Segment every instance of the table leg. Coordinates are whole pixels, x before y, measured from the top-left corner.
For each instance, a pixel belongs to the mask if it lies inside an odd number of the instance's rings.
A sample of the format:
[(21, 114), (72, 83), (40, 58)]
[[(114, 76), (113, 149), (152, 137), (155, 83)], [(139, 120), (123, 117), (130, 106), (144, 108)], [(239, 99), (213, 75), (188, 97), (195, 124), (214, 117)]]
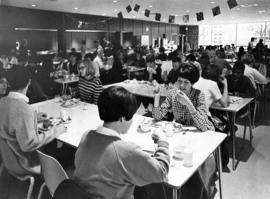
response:
[(181, 190), (179, 190), (179, 196), (178, 193), (178, 189), (173, 188), (173, 199), (180, 199), (181, 195), (180, 192), (181, 194)]
[(128, 77), (129, 81), (131, 76), (130, 71), (127, 72)]
[(67, 84), (65, 83), (63, 83), (63, 86), (62, 95), (65, 95), (66, 93), (67, 88)]
[(219, 183), (219, 187), (220, 199), (223, 199), (223, 191), (222, 189), (223, 185), (222, 170), (222, 165), (221, 154), (220, 145), (217, 149), (217, 157), (218, 169)]
[(231, 125), (231, 130), (232, 136), (231, 134), (232, 138), (232, 154), (233, 152), (232, 157), (233, 155), (232, 160), (232, 167), (234, 171), (235, 169), (235, 150), (236, 152), (235, 147), (235, 131), (234, 124), (235, 126), (236, 113), (234, 112), (232, 112)]
[(248, 105), (248, 113), (249, 111), (248, 115), (249, 119), (249, 123), (250, 137), (250, 144), (252, 147), (252, 138), (253, 140), (252, 130), (251, 115), (250, 102)]

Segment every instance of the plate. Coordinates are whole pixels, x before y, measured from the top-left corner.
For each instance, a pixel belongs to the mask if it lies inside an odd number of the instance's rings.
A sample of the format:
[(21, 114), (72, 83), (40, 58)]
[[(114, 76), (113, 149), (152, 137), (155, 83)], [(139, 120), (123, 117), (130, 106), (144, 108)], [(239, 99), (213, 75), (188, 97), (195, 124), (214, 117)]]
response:
[(61, 106), (67, 108), (75, 107), (75, 106), (79, 105), (79, 100), (77, 99), (70, 99), (72, 100), (68, 100), (62, 103)]

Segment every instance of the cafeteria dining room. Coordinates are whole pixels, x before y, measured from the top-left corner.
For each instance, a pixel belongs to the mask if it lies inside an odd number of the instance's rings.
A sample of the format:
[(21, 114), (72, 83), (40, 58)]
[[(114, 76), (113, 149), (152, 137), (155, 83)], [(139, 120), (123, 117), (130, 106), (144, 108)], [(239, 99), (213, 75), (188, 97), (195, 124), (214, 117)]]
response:
[(243, 199), (270, 198), (270, 173), (267, 169), (270, 165), (269, 153), (270, 111), (268, 104), (270, 97), (270, 0), (146, 0), (22, 0), (0, 0), (0, 199), (179, 199)]

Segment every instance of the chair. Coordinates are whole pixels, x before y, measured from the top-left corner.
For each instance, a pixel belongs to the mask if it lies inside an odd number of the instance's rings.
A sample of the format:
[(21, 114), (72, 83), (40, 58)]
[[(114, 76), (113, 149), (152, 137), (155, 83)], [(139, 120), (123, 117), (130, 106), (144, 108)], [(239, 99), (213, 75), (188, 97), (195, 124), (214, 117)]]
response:
[(84, 190), (72, 180), (71, 179), (67, 179), (60, 183), (60, 184), (57, 188), (54, 194), (53, 199), (75, 199), (73, 198), (80, 199), (91, 199), (91, 198), (88, 193)]
[[(8, 145), (8, 144), (4, 139), (0, 138), (0, 158), (1, 156), (3, 166), (8, 172), (10, 174), (16, 178), (21, 181), (25, 181), (29, 180), (30, 182), (29, 187), (27, 193), (27, 199), (30, 199), (32, 194), (35, 183), (35, 181), (34, 174), (29, 173), (29, 171), (25, 170), (19, 163), (14, 153)], [(35, 174), (40, 174), (38, 173), (37, 173)]]
[(39, 150), (37, 150), (40, 161), (41, 167), (41, 173), (44, 179), (45, 183), (43, 183), (41, 187), (38, 195), (38, 199), (40, 199), (42, 195), (44, 187), (47, 186), (48, 189), (51, 195), (52, 196), (53, 196), (55, 191), (58, 186), (63, 180), (68, 179), (68, 177), (65, 171), (58, 161), (54, 158), (50, 156), (45, 154)]

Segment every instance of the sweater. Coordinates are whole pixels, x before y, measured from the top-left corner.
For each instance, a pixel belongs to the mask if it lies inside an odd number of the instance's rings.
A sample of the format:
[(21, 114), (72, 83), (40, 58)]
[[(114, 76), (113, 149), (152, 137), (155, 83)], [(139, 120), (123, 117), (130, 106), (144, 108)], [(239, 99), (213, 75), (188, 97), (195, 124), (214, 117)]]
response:
[(80, 77), (79, 79), (78, 86), (80, 98), (83, 101), (85, 101), (89, 103), (97, 104), (99, 96), (103, 89), (102, 84), (99, 78), (95, 77), (92, 79), (88, 80), (83, 77)]
[(39, 166), (39, 160), (37, 154), (35, 150), (51, 141), (53, 134), (49, 132), (41, 133), (38, 132), (37, 122), (37, 118), (35, 113), (27, 103), (27, 97), (20, 93), (14, 92), (10, 92), (8, 96), (1, 98), (0, 103), (0, 139), (4, 140), (14, 153), (15, 158), (16, 158), (21, 166), (27, 171), (31, 173), (38, 173), (40, 168), (36, 168)]
[(91, 131), (83, 136), (75, 156), (75, 165), (74, 180), (86, 190), (90, 194), (93, 199), (132, 199), (135, 185), (140, 186), (152, 183), (162, 182), (166, 180), (169, 167), (168, 143), (164, 141), (160, 141), (158, 144), (158, 148), (153, 157), (145, 152), (137, 145), (135, 143), (123, 141), (120, 137), (116, 136), (116, 132), (110, 129), (101, 126), (97, 131)]

